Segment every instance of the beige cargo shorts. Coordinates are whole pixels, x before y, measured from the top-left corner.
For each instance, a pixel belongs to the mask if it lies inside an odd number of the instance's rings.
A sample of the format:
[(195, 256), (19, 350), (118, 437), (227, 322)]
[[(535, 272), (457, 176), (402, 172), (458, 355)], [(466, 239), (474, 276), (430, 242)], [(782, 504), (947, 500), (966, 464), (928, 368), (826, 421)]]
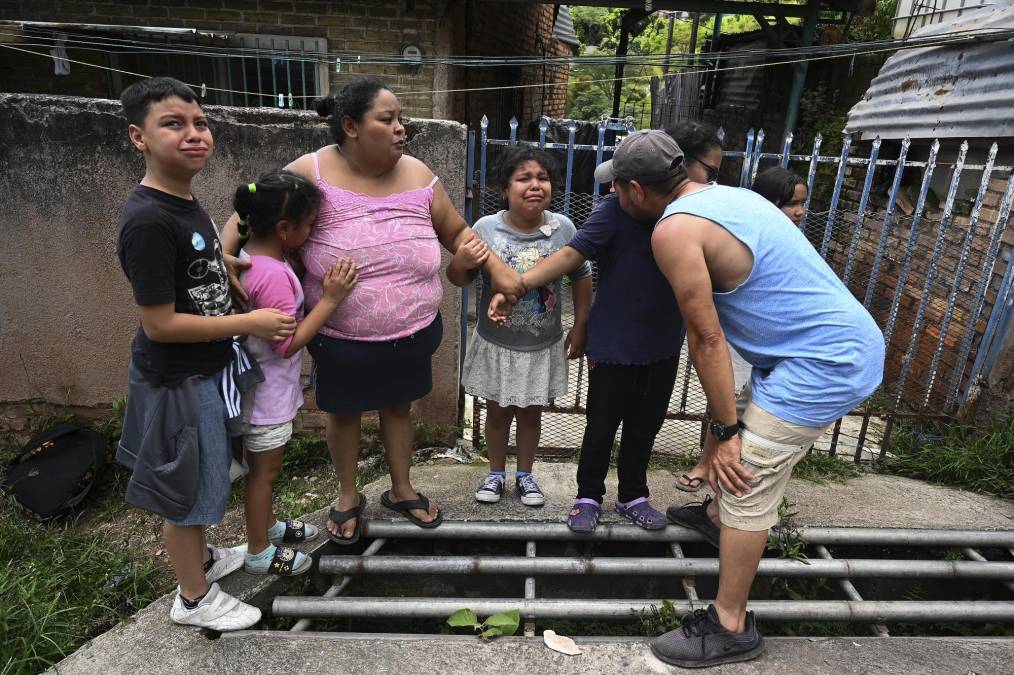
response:
[(746, 384), (737, 400), (738, 418), (744, 426), (740, 433), (741, 445), (741, 464), (756, 477), (750, 483), (752, 491), (739, 497), (723, 490), (719, 503), (719, 518), (723, 526), (746, 531), (764, 531), (778, 523), (778, 510), (794, 466), (804, 457), (805, 453), (831, 424), (820, 427), (806, 427), (780, 419), (752, 403), (750, 385)]

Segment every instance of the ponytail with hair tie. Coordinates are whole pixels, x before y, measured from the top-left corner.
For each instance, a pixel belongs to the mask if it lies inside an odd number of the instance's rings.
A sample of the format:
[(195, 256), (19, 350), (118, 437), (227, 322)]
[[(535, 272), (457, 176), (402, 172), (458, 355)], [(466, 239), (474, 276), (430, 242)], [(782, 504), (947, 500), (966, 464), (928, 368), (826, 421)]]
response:
[(272, 235), (278, 222), (285, 220), (295, 225), (320, 206), (320, 195), (315, 185), (304, 177), (286, 170), (275, 170), (261, 175), (256, 181), (241, 185), (235, 191), (232, 207), (238, 216), (237, 231), (241, 242), (247, 241), (251, 236), (258, 238)]
[(240, 217), (237, 222), (237, 227), (238, 237), (241, 242), (246, 242), (249, 238), (249, 228), (245, 218), (244, 217)]

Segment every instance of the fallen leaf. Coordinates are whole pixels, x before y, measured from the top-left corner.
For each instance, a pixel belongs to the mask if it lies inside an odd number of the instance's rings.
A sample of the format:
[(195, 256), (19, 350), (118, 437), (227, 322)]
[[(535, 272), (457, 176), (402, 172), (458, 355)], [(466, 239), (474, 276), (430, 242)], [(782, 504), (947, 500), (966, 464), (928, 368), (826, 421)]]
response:
[(555, 631), (546, 629), (543, 633), (544, 642), (546, 646), (553, 650), (566, 655), (580, 655), (581, 651), (573, 640), (568, 637), (556, 634)]

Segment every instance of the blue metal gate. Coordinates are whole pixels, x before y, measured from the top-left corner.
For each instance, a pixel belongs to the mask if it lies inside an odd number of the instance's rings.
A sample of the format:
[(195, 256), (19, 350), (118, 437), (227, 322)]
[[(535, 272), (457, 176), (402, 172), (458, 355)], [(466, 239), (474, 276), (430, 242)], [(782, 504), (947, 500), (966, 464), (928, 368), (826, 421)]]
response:
[[(884, 383), (869, 401), (841, 420), (818, 446), (832, 453), (846, 452), (856, 459), (884, 457), (895, 420), (906, 417), (946, 417), (956, 412), (970, 388), (996, 361), (996, 345), (1011, 319), (1014, 296), (1014, 265), (1009, 264), (1014, 237), (1014, 223), (1010, 219), (1014, 190), (1012, 167), (997, 165), (998, 144), (972, 151), (968, 142), (944, 147), (939, 139), (862, 142), (843, 133), (838, 154), (819, 154), (827, 142), (819, 133), (806, 154), (794, 153), (791, 133), (773, 152), (765, 151), (766, 132), (749, 130), (740, 149), (723, 152), (723, 182), (748, 187), (761, 169), (776, 165), (793, 169), (807, 180), (808, 196), (802, 231), (882, 327), (888, 352)], [(602, 120), (596, 145), (574, 143), (576, 123), (570, 123), (567, 143), (546, 142), (547, 119), (541, 120), (539, 141), (518, 140), (516, 118), (511, 121), (510, 139), (488, 139), (485, 117), (478, 136), (469, 131), (466, 219), (470, 222), (499, 209), (499, 194), (485, 182), (500, 147), (517, 143), (535, 144), (561, 156), (565, 171), (564, 193), (555, 196), (551, 208), (569, 216), (579, 228), (600, 199), (596, 185), (588, 192), (574, 192), (575, 178), (588, 185), (588, 176), (575, 176), (575, 153), (594, 153), (596, 167), (616, 148), (606, 144), (607, 132), (632, 133), (630, 120)], [(679, 366), (677, 386), (655, 450), (674, 452), (695, 450), (703, 438), (706, 400), (685, 350)], [(543, 450), (573, 451), (580, 445), (587, 381), (583, 359), (572, 371), (568, 395), (545, 410), (543, 421)], [(461, 319), (461, 345), (467, 344), (471, 311), (486, 311), (470, 302), (466, 288)], [(471, 412), (472, 439), (480, 439), (485, 402), (474, 400)], [(735, 140), (723, 139), (728, 148)]]

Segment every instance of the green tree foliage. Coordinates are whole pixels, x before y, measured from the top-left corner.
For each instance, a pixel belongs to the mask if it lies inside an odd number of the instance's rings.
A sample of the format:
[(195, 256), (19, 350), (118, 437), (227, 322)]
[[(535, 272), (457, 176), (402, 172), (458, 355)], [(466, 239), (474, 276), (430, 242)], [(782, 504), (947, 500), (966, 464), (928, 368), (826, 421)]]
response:
[(887, 39), (892, 37), (893, 22), (897, 7), (897, 0), (877, 0), (874, 14), (868, 17), (859, 17), (855, 18), (848, 32), (848, 39), (852, 42), (864, 42)]
[[(566, 115), (571, 118), (593, 121), (611, 113), (614, 87), (615, 67), (611, 65), (583, 65), (571, 68)], [(580, 43), (581, 54), (608, 56), (615, 55), (618, 46), (623, 9), (598, 7), (572, 6), (570, 11)], [(661, 67), (645, 66), (626, 66), (624, 73), (625, 80), (621, 92), (621, 114), (633, 113), (639, 126), (647, 124), (650, 111), (649, 77), (662, 73)], [(656, 12), (645, 19), (638, 34), (631, 37), (627, 52), (632, 55), (666, 54), (669, 21), (666, 13)], [(750, 16), (726, 16), (722, 24), (722, 34), (746, 32), (759, 29), (757, 22)], [(691, 22), (687, 21), (676, 21), (674, 27), (672, 53), (687, 53), (690, 47)], [(696, 48), (697, 53), (713, 34), (714, 15), (701, 17)], [(642, 111), (644, 117), (636, 119)]]

